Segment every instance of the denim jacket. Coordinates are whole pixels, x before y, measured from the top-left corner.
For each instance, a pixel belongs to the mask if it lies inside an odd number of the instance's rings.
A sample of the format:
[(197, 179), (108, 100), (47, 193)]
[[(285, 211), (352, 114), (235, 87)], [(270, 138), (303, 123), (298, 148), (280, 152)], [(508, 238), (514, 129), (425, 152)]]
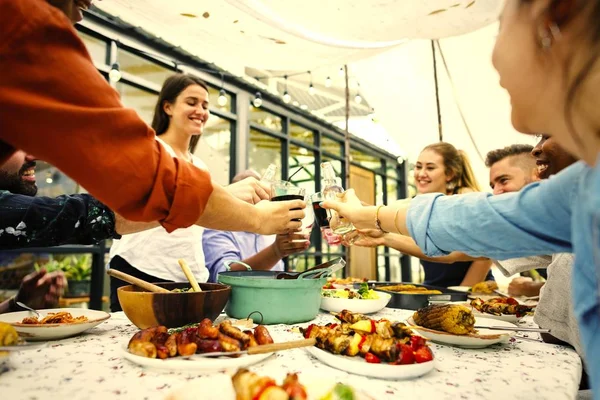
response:
[(407, 224), (410, 234), (427, 256), (439, 256), (455, 251), (461, 251), (473, 256), (483, 256), (501, 260), (505, 259), (563, 252), (573, 252), (575, 256), (572, 281), (573, 299), (594, 398), (600, 400), (600, 162), (600, 158), (595, 167), (591, 168), (582, 162), (576, 163), (550, 179), (528, 185), (522, 191), (495, 196), (483, 193), (476, 193), (457, 196), (444, 196), (440, 194), (429, 194), (418, 196), (412, 201), (407, 216)]

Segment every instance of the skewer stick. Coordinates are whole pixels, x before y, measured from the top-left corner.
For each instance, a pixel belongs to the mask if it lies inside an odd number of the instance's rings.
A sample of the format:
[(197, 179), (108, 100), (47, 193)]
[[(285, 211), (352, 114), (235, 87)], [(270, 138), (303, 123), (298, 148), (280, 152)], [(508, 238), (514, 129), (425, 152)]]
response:
[(191, 285), (193, 290), (196, 292), (200, 292), (202, 291), (199, 285), (191, 271), (185, 260), (179, 258), (178, 262), (180, 266), (187, 278)]

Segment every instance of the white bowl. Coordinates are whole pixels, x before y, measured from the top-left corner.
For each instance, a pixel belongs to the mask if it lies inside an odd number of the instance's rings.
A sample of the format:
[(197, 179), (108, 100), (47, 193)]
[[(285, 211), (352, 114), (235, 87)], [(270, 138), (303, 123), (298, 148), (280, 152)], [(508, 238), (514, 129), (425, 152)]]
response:
[(68, 312), (75, 318), (81, 316), (87, 317), (89, 321), (78, 323), (42, 324), (37, 325), (33, 324), (22, 324), (21, 322), (24, 318), (35, 316), (31, 311), (25, 311), (0, 314), (0, 322), (8, 323), (13, 326), (20, 336), (28, 341), (54, 340), (61, 339), (77, 335), (98, 325), (109, 318), (111, 314), (101, 311), (78, 308), (63, 308), (61, 309), (51, 309), (37, 310), (43, 318), (49, 313)]
[(351, 299), (327, 297), (321, 297), (321, 309), (332, 312), (340, 312), (344, 310), (348, 310), (353, 312), (365, 314), (374, 313), (379, 311), (386, 307), (391, 299), (391, 295), (383, 292), (377, 292), (379, 299)]

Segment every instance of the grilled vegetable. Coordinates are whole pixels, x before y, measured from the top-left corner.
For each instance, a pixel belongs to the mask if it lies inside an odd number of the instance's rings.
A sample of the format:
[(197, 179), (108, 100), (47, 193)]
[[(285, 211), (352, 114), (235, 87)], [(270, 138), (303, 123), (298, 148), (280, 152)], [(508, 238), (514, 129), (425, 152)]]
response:
[(476, 284), (471, 288), (471, 292), (474, 293), (491, 294), (496, 290), (498, 289), (498, 284), (494, 281), (486, 281), (484, 282), (480, 282)]
[(432, 305), (418, 310), (414, 313), (413, 318), (416, 324), (429, 329), (444, 331), (449, 333), (461, 335), (473, 332), (474, 328), (475, 319), (470, 309), (465, 306), (459, 305)]
[(0, 346), (8, 346), (13, 345), (17, 343), (19, 339), (18, 334), (14, 327), (6, 323), (0, 322)]

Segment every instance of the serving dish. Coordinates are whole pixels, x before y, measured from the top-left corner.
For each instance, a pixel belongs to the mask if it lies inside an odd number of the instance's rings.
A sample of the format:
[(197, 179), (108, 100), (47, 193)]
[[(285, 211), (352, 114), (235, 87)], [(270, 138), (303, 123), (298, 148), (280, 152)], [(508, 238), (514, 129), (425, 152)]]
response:
[(183, 370), (192, 370), (200, 372), (214, 372), (231, 368), (241, 368), (256, 364), (270, 357), (273, 353), (250, 355), (244, 355), (237, 357), (223, 357), (213, 358), (205, 357), (203, 358), (191, 356), (187, 357), (180, 357), (164, 359), (143, 357), (129, 352), (125, 343), (122, 347), (122, 356), (126, 359), (138, 365), (145, 367), (154, 369), (178, 371)]
[(83, 316), (87, 318), (86, 322), (70, 323), (44, 324), (37, 325), (21, 323), (24, 318), (32, 317), (34, 314), (29, 311), (25, 311), (2, 314), (0, 314), (0, 322), (6, 322), (13, 326), (21, 338), (31, 341), (56, 340), (74, 336), (86, 331), (96, 326), (110, 318), (110, 314), (102, 311), (92, 310), (80, 308), (63, 308), (59, 309), (50, 309), (36, 310), (44, 317), (51, 313), (68, 312), (75, 318)]
[[(490, 346), (497, 343), (504, 343), (508, 341), (513, 331), (502, 331), (486, 329), (478, 329), (476, 333), (471, 333), (463, 335), (459, 335), (437, 330), (428, 329), (417, 325), (412, 316), (407, 319), (407, 324), (424, 337), (434, 342), (447, 345), (465, 348), (482, 348)], [(514, 324), (504, 321), (476, 316), (475, 321), (475, 326), (501, 326), (518, 328)]]
[[(431, 304), (439, 303), (458, 302), (463, 302), (467, 300), (467, 293), (461, 292), (440, 287), (419, 284), (398, 282), (369, 282), (369, 287), (373, 288), (374, 290), (390, 294), (391, 298), (386, 307), (391, 308), (417, 310)], [(412, 285), (429, 290), (439, 290), (442, 294), (404, 294), (385, 290), (385, 286), (392, 286), (395, 285)]]
[[(292, 324), (310, 321), (315, 318), (319, 311), (321, 303), (321, 288), (327, 281), (328, 274), (316, 269), (312, 274), (318, 274), (319, 278), (312, 278), (311, 274), (300, 275), (297, 279), (277, 279), (280, 271), (254, 271), (247, 265), (247, 271), (228, 271), (219, 273), (218, 282), (231, 286), (231, 296), (225, 308), (225, 312), (229, 317), (239, 319), (247, 318), (250, 314), (258, 312), (262, 315), (262, 324)], [(232, 263), (244, 264), (238, 261), (227, 261), (226, 266)]]
[(161, 325), (171, 328), (178, 327), (191, 323), (197, 322), (205, 318), (213, 320), (221, 313), (230, 296), (231, 290), (227, 285), (212, 283), (200, 283), (201, 292), (170, 292), (175, 289), (186, 289), (190, 287), (189, 281), (179, 283), (156, 283), (156, 285), (171, 291), (163, 293), (150, 292), (133, 285), (121, 286), (117, 291), (119, 301), (125, 314), (134, 325), (141, 329)]
[(378, 299), (353, 299), (329, 297), (321, 296), (321, 309), (331, 312), (340, 312), (345, 309), (354, 312), (365, 314), (375, 313), (383, 309), (390, 301), (392, 296), (388, 293), (382, 292), (377, 292), (379, 297)]
[(362, 357), (352, 357), (333, 354), (316, 347), (307, 347), (306, 351), (320, 361), (332, 367), (349, 373), (381, 379), (387, 379), (400, 380), (417, 378), (430, 372), (435, 366), (435, 360), (422, 363), (406, 365), (375, 364), (367, 363)]

